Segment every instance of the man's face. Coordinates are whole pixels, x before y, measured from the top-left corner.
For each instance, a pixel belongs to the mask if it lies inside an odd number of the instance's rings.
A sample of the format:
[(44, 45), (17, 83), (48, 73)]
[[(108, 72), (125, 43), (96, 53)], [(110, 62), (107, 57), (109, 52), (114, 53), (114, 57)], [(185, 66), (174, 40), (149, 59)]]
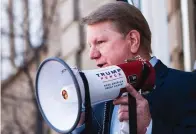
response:
[(115, 65), (123, 63), (125, 59), (133, 57), (130, 51), (130, 44), (129, 40), (116, 30), (114, 26), (111, 22), (107, 21), (106, 22), (102, 22), (87, 26), (87, 41), (90, 46), (90, 57), (91, 59), (96, 61), (96, 65), (99, 67), (105, 67), (111, 65)]

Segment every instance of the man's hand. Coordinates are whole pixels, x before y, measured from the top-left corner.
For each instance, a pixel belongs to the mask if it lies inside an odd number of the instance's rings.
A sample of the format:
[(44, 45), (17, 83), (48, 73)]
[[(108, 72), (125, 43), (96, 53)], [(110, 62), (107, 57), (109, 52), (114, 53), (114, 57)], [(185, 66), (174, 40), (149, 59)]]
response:
[[(145, 98), (142, 97), (140, 93), (135, 90), (132, 86), (133, 85), (127, 84), (126, 88), (129, 93), (136, 99), (137, 118), (137, 130), (139, 134), (145, 134), (146, 132), (146, 128), (150, 123), (151, 117), (148, 102)], [(114, 105), (120, 105), (120, 107), (118, 113), (118, 117), (120, 122), (124, 121), (129, 120), (128, 105), (128, 96), (124, 97), (121, 97), (113, 101)]]

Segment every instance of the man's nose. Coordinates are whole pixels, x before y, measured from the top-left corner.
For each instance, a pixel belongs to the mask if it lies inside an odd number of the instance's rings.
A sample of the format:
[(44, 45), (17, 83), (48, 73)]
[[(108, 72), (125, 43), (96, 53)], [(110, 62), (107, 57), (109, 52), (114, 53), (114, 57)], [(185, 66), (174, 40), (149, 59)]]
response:
[(101, 57), (101, 54), (99, 50), (95, 47), (91, 47), (90, 50), (90, 52), (89, 56), (90, 54), (90, 59), (93, 59), (91, 60), (96, 59), (97, 59)]

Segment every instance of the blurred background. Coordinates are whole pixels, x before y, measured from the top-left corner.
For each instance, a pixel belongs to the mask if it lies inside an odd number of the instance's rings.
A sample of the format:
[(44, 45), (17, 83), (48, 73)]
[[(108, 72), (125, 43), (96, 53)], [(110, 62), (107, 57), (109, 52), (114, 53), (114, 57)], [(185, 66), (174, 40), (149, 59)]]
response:
[[(94, 63), (88, 59), (88, 47), (85, 38), (85, 27), (79, 25), (80, 18), (88, 14), (99, 6), (108, 2), (114, 1), (116, 0), (1, 0), (1, 134), (50, 134), (54, 133), (43, 120), (37, 108), (35, 97), (35, 78), (37, 70), (40, 64), (45, 58), (52, 57), (59, 57), (66, 61), (70, 66), (82, 69), (89, 69), (96, 68)], [(130, 4), (134, 3), (143, 13), (149, 23), (152, 33), (152, 45), (153, 55), (155, 55), (170, 67), (187, 71), (193, 71), (194, 63), (196, 69), (196, 0), (127, 0)]]

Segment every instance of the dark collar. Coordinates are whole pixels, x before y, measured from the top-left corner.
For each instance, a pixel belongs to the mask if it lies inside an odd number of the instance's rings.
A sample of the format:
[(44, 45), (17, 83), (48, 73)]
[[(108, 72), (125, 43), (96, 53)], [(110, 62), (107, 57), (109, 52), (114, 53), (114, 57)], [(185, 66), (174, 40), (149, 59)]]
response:
[(157, 88), (163, 85), (164, 83), (164, 79), (168, 72), (168, 67), (165, 65), (159, 60), (158, 61), (155, 66), (154, 69), (155, 67), (156, 77), (156, 88)]

